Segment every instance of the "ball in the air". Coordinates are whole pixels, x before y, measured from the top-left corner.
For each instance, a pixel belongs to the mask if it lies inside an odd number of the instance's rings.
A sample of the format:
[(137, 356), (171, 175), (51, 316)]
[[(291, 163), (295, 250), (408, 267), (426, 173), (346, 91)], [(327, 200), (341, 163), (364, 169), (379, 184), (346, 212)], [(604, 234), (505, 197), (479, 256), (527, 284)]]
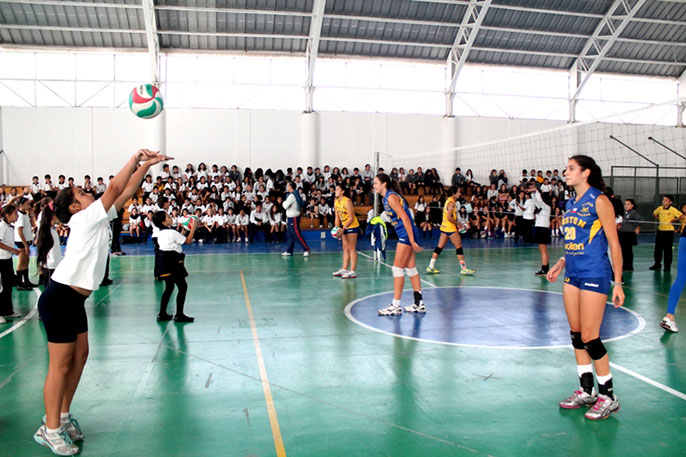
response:
[(161, 93), (158, 88), (151, 84), (144, 84), (133, 89), (129, 97), (129, 107), (134, 114), (140, 118), (145, 119), (150, 119), (159, 115), (163, 109), (163, 101)]
[(336, 227), (338, 226), (331, 228), (331, 235), (333, 238), (337, 238), (338, 236), (339, 231), (341, 230), (340, 227)]

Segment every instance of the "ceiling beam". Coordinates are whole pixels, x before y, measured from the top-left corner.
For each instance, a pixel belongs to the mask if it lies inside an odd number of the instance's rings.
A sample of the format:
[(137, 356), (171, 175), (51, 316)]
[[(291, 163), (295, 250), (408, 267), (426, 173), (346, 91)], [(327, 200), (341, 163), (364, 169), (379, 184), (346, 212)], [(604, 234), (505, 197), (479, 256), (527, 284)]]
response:
[(306, 92), (306, 107), (305, 112), (310, 113), (313, 111), (314, 75), (316, 62), (320, 40), (326, 2), (326, 0), (314, 0), (312, 16), (310, 23), (310, 29), (306, 51), (307, 73), (305, 92)]
[(466, 63), (479, 31), (480, 26), (483, 22), (493, 0), (472, 0), (467, 7), (458, 30), (453, 44), (450, 50), (446, 63), (450, 80), (448, 81), (445, 93), (446, 99), (446, 116), (453, 116), (453, 105), (456, 83), (463, 68)]
[(641, 8), (645, 4), (646, 0), (637, 0), (631, 5), (625, 0), (615, 0), (599, 23), (597, 25), (592, 36), (588, 40), (571, 68), (576, 68), (577, 71), (582, 71), (585, 75), (580, 79), (576, 89), (570, 100), (572, 103), (576, 101), (581, 93), (584, 87), (618, 38), (630, 21)]

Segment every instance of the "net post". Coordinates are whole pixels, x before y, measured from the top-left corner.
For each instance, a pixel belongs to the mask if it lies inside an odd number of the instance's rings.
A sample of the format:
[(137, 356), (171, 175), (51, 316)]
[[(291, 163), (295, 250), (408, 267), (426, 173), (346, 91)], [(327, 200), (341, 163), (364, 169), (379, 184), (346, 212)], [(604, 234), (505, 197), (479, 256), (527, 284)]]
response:
[[(374, 190), (373, 206), (374, 204), (373, 211), (374, 217), (378, 217), (378, 210), (379, 194), (375, 191)], [(377, 150), (374, 154), (374, 174), (375, 176), (378, 172), (380, 164), (380, 154)]]

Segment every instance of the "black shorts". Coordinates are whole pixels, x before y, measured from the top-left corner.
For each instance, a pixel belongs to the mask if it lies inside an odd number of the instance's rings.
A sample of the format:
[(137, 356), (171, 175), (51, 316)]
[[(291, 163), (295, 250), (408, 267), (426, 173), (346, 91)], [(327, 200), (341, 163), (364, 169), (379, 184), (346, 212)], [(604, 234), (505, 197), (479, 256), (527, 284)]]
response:
[(85, 302), (87, 298), (68, 286), (52, 281), (41, 295), (38, 302), (38, 309), (41, 320), (46, 332), (48, 342), (55, 343), (71, 343), (77, 341), (77, 335), (88, 332), (87, 316), (85, 309)]
[(551, 234), (549, 228), (541, 227), (533, 227), (533, 243), (541, 245), (547, 245), (551, 243)]
[[(23, 242), (19, 241), (20, 242), (15, 242), (16, 247), (20, 249), (24, 249), (24, 247), (25, 247)], [(29, 247), (32, 246), (32, 241), (27, 241), (27, 243)]]

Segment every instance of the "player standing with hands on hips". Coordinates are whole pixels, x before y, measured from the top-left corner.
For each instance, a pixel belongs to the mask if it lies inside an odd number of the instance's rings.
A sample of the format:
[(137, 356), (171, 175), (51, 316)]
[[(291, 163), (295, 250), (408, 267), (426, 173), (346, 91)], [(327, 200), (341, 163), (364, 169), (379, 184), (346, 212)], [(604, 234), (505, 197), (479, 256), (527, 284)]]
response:
[[(610, 201), (604, 194), (605, 187), (600, 168), (589, 156), (578, 155), (570, 158), (565, 171), (565, 178), (568, 185), (574, 188), (576, 197), (568, 200), (562, 222), (565, 239), (565, 253), (547, 274), (547, 279), (554, 283), (565, 267), (565, 276), (563, 290), (563, 300), (569, 324), (581, 387), (559, 404), (561, 408), (574, 409), (584, 406), (591, 407), (584, 417), (594, 420), (605, 419), (619, 409), (619, 402), (614, 394), (608, 353), (599, 337), (600, 329), (610, 289), (614, 266), (614, 286), (612, 290), (612, 301), (616, 308), (624, 304), (625, 296), (621, 285), (622, 265), (621, 249), (618, 238), (613, 207)], [(598, 394), (594, 388), (593, 367), (595, 368), (598, 385)], [(612, 256), (612, 267), (608, 256), (608, 245)]]

